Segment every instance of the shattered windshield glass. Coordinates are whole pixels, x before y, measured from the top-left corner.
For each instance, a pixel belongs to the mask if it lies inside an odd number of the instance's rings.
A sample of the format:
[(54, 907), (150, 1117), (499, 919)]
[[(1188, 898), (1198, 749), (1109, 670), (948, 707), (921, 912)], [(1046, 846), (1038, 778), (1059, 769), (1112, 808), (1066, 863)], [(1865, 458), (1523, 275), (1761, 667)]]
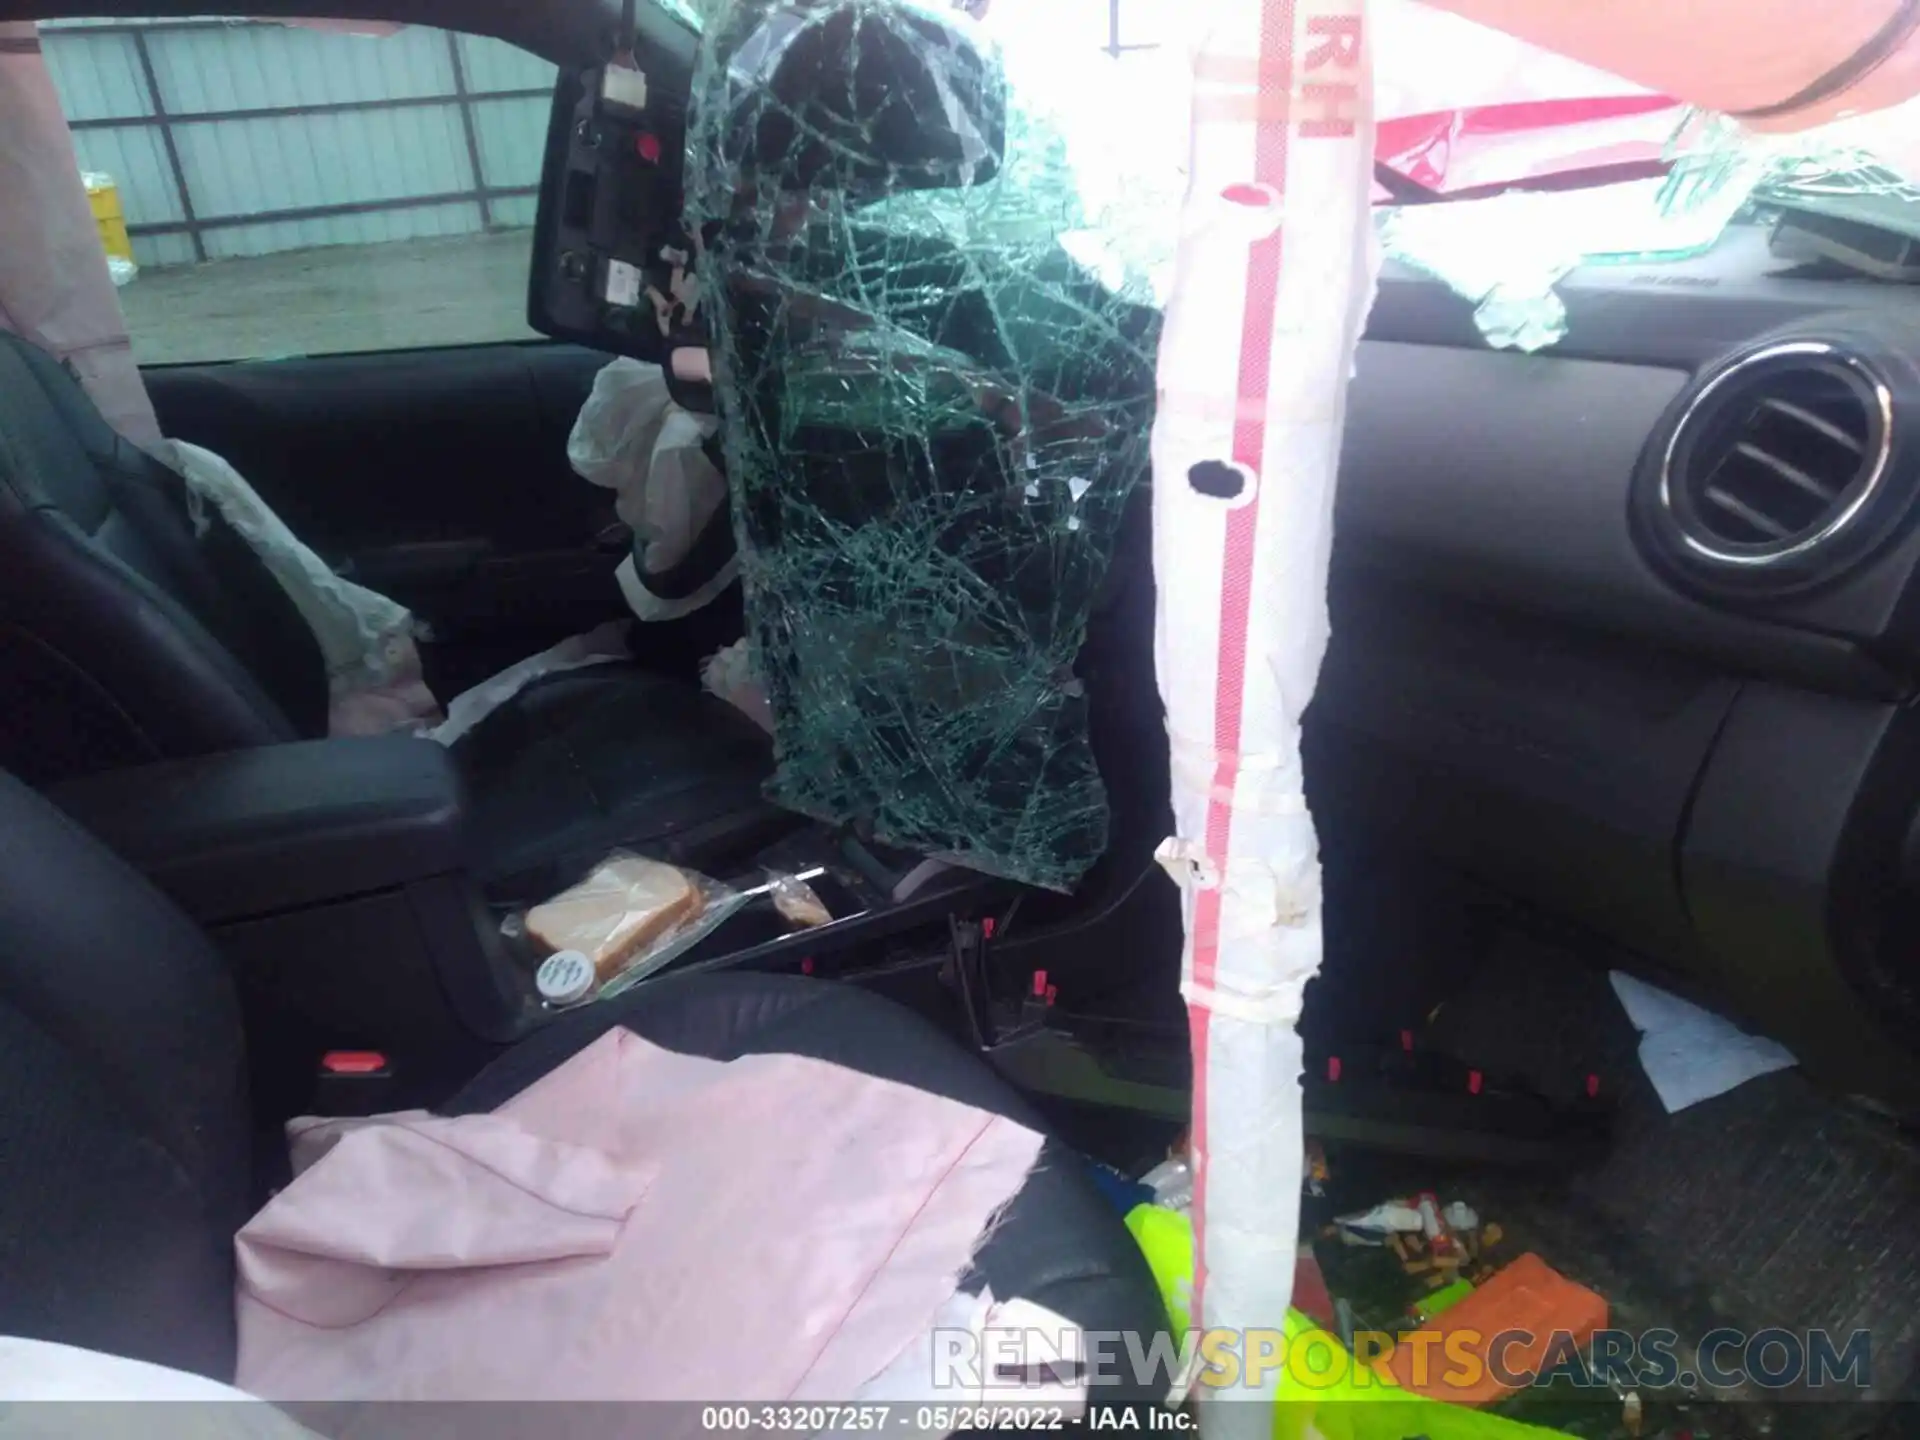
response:
[(1088, 693), (1076, 666), (1133, 492), (1148, 475), (1158, 322), (1151, 270), (1173, 247), (1142, 214), (1156, 199), (1102, 176), (1099, 144), (1060, 110), (1094, 111), (1055, 55), (1052, 86), (1022, 84), (1019, 63), (965, 14), (893, 0), (725, 0), (706, 9), (689, 150), (688, 215), (705, 232), (704, 293), (756, 664), (777, 724), (777, 802), (901, 847), (1042, 886), (1069, 888), (1106, 848), (1108, 806), (1088, 734)]
[[(1581, 265), (1671, 263), (1711, 252), (1736, 223), (1768, 224), (1773, 253), (1783, 261), (1822, 261), (1856, 277), (1913, 280), (1920, 271), (1920, 190), (1911, 129), (1920, 114), (1912, 106), (1791, 136), (1758, 136), (1725, 117), (1685, 111), (1665, 149), (1665, 175), (1626, 182), (1555, 190), (1516, 189), (1488, 197), (1384, 207), (1380, 227), (1387, 254), (1443, 281), (1476, 304), (1476, 322), (1492, 346), (1532, 351), (1553, 344), (1567, 334), (1567, 311), (1555, 287)], [(1808, 216), (1823, 216), (1855, 230), (1810, 227)], [(1892, 250), (1873, 242), (1874, 233), (1898, 239)]]
[(1386, 254), (1438, 278), (1475, 303), (1481, 332), (1495, 346), (1534, 350), (1563, 338), (1568, 320), (1556, 286), (1582, 265), (1679, 263), (1716, 251), (1731, 233), (1766, 226), (1765, 243), (1783, 270), (1812, 261), (1828, 274), (1910, 280), (1920, 246), (1920, 148), (1920, 101), (1841, 119), (1805, 132), (1766, 134), (1414, 0), (1376, 0), (1380, 19), (1377, 82), (1380, 223)]

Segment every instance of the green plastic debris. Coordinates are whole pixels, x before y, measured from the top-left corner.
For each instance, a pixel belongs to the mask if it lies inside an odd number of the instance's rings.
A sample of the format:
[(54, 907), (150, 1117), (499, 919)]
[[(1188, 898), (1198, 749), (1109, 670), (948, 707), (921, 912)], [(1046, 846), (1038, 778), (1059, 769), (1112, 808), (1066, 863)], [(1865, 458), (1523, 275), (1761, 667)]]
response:
[[(1406, 1394), (1377, 1367), (1360, 1366), (1337, 1338), (1297, 1310), (1290, 1310), (1283, 1321), (1287, 1350), (1272, 1432), (1274, 1440), (1443, 1440), (1570, 1440), (1563, 1432), (1530, 1425), (1495, 1414)], [(1152, 1205), (1141, 1205), (1125, 1219), (1153, 1273), (1177, 1335), (1188, 1333), (1193, 1261), (1193, 1232), (1187, 1214)]]
[(1462, 1279), (1454, 1282), (1416, 1301), (1413, 1307), (1416, 1315), (1423, 1321), (1432, 1319), (1452, 1308), (1473, 1293), (1474, 1287), (1470, 1281)]
[(1142, 1251), (1154, 1276), (1175, 1334), (1185, 1334), (1190, 1325), (1189, 1306), (1193, 1264), (1193, 1237), (1190, 1219), (1183, 1213), (1152, 1204), (1142, 1204), (1126, 1215), (1126, 1224)]

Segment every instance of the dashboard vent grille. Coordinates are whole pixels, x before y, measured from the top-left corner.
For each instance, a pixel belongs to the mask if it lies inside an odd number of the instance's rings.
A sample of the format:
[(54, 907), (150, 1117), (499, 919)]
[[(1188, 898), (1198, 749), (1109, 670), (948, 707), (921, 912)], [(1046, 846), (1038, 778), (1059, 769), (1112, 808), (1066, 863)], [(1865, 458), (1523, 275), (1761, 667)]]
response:
[(1889, 390), (1858, 360), (1823, 344), (1801, 343), (1763, 351), (1732, 366), (1701, 391), (1675, 428), (1664, 471), (1661, 498), (1693, 558), (1721, 567), (1763, 568), (1790, 560), (1804, 560), (1848, 531), (1865, 510), (1885, 478), (1890, 453), (1892, 414)]

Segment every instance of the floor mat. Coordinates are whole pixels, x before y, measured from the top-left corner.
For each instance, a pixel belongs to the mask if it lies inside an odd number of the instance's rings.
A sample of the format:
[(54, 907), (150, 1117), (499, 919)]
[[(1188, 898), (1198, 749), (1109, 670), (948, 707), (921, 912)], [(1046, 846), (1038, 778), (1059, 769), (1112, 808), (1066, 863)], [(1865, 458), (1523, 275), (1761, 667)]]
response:
[[(1619, 1101), (1615, 1144), (1603, 1163), (1557, 1180), (1484, 1171), (1458, 1177), (1458, 1191), (1509, 1229), (1515, 1249), (1536, 1248), (1555, 1267), (1608, 1296), (1619, 1329), (1670, 1328), (1696, 1340), (1716, 1328), (1827, 1330), (1841, 1347), (1857, 1329), (1871, 1334), (1871, 1395), (1880, 1400), (1920, 1401), (1920, 1148), (1912, 1135), (1859, 1105), (1819, 1092), (1797, 1070), (1770, 1075), (1669, 1117), (1636, 1061), (1637, 1039), (1603, 974), (1548, 944), (1509, 939), (1490, 955), (1467, 987), (1435, 1016), (1428, 1042), (1487, 1072), (1527, 1075), (1543, 1092), (1563, 1093), (1597, 1073)], [(1750, 1403), (1730, 1408), (1739, 1433), (1820, 1437), (1913, 1433), (1920, 1414), (1845, 1410), (1828, 1397), (1790, 1389), (1752, 1394)]]

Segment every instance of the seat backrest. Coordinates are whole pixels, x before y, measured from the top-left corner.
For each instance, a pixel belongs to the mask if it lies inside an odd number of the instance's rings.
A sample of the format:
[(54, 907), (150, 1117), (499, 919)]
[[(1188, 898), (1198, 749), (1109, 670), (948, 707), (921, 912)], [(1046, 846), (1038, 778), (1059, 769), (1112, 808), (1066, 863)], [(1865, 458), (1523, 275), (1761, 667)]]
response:
[(53, 807), (10, 777), (0, 774), (0, 1334), (61, 1342), (230, 1380), (235, 1356), (232, 1241), (250, 1199), (249, 1132), (240, 1012), (229, 974), (207, 938), (159, 892)]
[(196, 514), (180, 477), (111, 430), (79, 385), (53, 359), (17, 337), (0, 332), (0, 690), (9, 700), (0, 717), (0, 765), (36, 785), (152, 759), (181, 757), (325, 735), (328, 705), (326, 669), (317, 641), (293, 604), (244, 541), (210, 506)]

